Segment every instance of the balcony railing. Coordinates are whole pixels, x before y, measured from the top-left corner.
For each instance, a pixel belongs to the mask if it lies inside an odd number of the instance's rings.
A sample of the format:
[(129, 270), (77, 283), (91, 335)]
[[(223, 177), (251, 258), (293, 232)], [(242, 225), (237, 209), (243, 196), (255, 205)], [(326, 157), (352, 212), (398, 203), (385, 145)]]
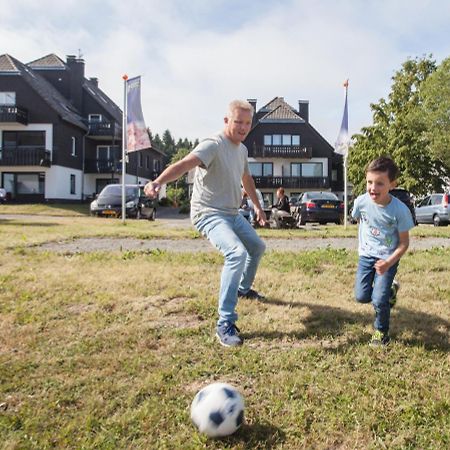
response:
[(119, 128), (115, 122), (107, 121), (88, 121), (89, 133), (90, 136), (111, 137), (119, 137), (121, 129)]
[(249, 147), (249, 157), (268, 157), (291, 158), (296, 158), (311, 159), (312, 155), (312, 147), (288, 146), (256, 146)]
[(122, 173), (122, 164), (121, 160), (117, 159), (86, 159), (85, 164), (85, 173)]
[(253, 176), (255, 182), (256, 188), (269, 189), (274, 189), (281, 187), (291, 189), (328, 189), (330, 186), (330, 182), (328, 177), (304, 177), (282, 176)]
[(0, 108), (0, 122), (18, 123), (26, 125), (28, 124), (28, 111), (23, 108), (15, 106), (1, 105)]
[(41, 147), (10, 147), (6, 148), (0, 148), (0, 166), (40, 166), (51, 167), (51, 152)]

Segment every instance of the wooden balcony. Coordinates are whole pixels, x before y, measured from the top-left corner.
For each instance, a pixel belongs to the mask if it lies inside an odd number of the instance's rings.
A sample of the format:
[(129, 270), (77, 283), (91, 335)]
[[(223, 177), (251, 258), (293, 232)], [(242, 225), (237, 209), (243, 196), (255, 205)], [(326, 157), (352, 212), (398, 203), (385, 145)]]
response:
[(24, 125), (28, 125), (28, 110), (20, 107), (15, 106), (1, 105), (0, 108), (0, 123), (19, 123)]
[(274, 157), (279, 158), (287, 158), (312, 159), (312, 147), (288, 146), (260, 146), (256, 145), (248, 148), (249, 152), (249, 157), (272, 158)]
[(122, 164), (121, 160), (117, 159), (86, 159), (85, 164), (85, 173), (122, 173)]
[(117, 123), (109, 121), (89, 121), (88, 123), (89, 131), (88, 136), (92, 138), (96, 138), (103, 139), (107, 138), (116, 139), (121, 139), (121, 127)]
[(38, 147), (9, 147), (7, 148), (0, 148), (0, 166), (38, 166), (51, 167), (51, 151)]
[(330, 189), (330, 181), (328, 177), (303, 177), (281, 176), (253, 176), (255, 183), (257, 189), (277, 189), (278, 187), (282, 187), (286, 189), (300, 189), (315, 190)]

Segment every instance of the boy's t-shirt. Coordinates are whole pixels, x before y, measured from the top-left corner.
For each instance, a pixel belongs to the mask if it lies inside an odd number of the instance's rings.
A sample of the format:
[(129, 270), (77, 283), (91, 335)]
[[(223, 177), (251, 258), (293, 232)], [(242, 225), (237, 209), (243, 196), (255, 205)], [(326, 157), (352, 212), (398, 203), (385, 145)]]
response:
[(395, 250), (398, 246), (399, 242), (399, 233), (407, 231), (414, 227), (412, 216), (407, 206), (395, 197), (391, 196), (391, 200), (389, 204), (385, 206), (381, 206), (372, 201), (368, 193), (364, 193), (355, 200), (352, 217), (359, 220), (359, 255), (373, 257), (381, 259), (387, 259)]

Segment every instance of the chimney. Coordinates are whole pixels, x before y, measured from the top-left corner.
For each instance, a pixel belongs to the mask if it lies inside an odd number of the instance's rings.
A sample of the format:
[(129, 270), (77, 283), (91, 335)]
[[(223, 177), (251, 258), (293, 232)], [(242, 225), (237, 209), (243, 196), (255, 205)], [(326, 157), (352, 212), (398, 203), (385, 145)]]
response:
[(68, 66), (70, 70), (70, 101), (81, 114), (82, 112), (82, 86), (84, 81), (85, 69), (85, 65), (84, 60), (73, 55), (67, 55), (66, 61)]
[(309, 122), (309, 101), (307, 100), (299, 100), (299, 111), (298, 111), (301, 117), (307, 122)]
[(252, 106), (254, 110), (254, 114), (256, 114), (256, 109), (257, 99), (247, 99), (248, 103), (250, 103)]
[(92, 81), (90, 82), (96, 86), (94, 87), (98, 87), (98, 78), (94, 77), (90, 77), (89, 80)]

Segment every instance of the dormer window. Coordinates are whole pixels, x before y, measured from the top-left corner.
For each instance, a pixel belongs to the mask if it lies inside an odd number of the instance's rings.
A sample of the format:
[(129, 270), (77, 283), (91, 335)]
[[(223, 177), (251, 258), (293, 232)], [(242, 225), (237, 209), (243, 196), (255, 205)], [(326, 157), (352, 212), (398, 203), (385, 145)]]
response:
[(101, 122), (102, 120), (102, 115), (100, 114), (89, 114), (89, 122)]
[(0, 105), (3, 106), (16, 106), (16, 93), (14, 92), (0, 92)]
[(291, 147), (300, 146), (300, 135), (296, 135), (284, 134), (283, 135), (277, 134), (272, 135), (264, 135), (264, 146), (278, 146)]

